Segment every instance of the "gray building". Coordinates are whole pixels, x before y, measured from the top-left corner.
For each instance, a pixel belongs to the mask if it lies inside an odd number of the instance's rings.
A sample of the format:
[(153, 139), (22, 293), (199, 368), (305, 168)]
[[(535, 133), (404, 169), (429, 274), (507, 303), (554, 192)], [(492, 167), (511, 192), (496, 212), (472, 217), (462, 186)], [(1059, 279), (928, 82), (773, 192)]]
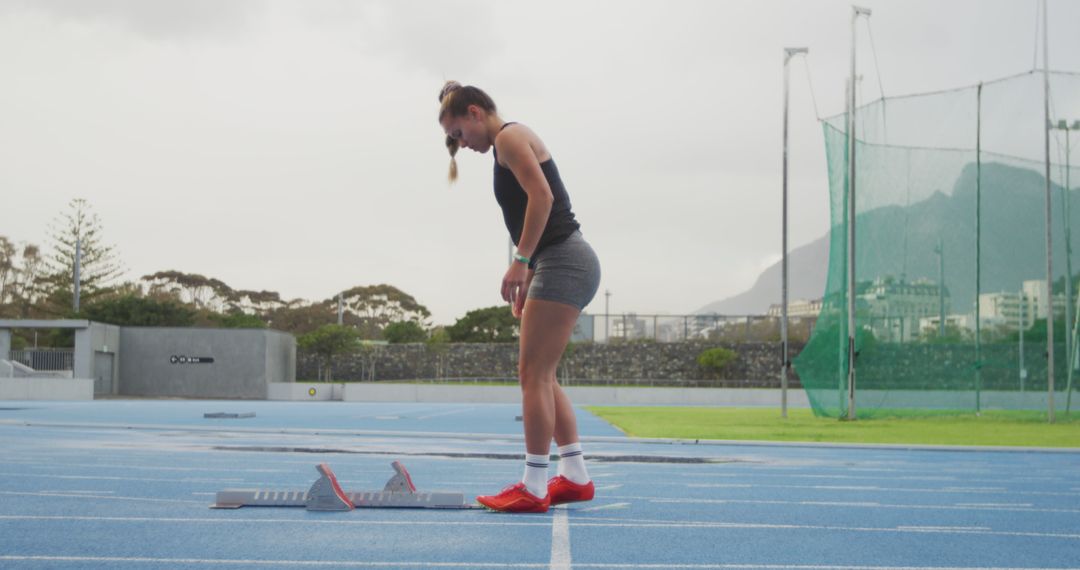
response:
[[(295, 382), (296, 358), (296, 341), (291, 334), (273, 330), (160, 327), (123, 327), (79, 320), (0, 320), (0, 393), (14, 399), (24, 387), (27, 393), (48, 378), (52, 391), (65, 395), (65, 383), (78, 388), (70, 394), (84, 394), (83, 385), (91, 381), (93, 396), (195, 397), (200, 398), (267, 398), (269, 383)], [(75, 331), (75, 342), (69, 370), (40, 371), (32, 369), (34, 359), (26, 357), (35, 351), (11, 351), (11, 333), (12, 329), (70, 329)]]

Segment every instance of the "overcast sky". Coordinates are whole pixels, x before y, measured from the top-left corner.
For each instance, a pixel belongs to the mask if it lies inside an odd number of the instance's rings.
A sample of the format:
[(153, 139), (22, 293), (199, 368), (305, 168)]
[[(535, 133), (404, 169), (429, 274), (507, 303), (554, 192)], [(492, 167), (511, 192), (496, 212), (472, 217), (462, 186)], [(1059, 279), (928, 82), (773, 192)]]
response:
[[(0, 0), (0, 189), (0, 236), (48, 246), (48, 226), (74, 197), (86, 198), (103, 221), (107, 241), (115, 245), (131, 279), (167, 268), (215, 277), (238, 289), (270, 289), (287, 298), (323, 299), (351, 286), (390, 283), (411, 294), (432, 311), (434, 324), (449, 324), (469, 310), (500, 303), (499, 285), (507, 264), (507, 236), (491, 187), (492, 156), (464, 151), (457, 185), (446, 184), (448, 160), (437, 118), (437, 94), (446, 78), (482, 87), (493, 96), (504, 119), (527, 123), (544, 139), (559, 165), (585, 236), (599, 252), (603, 267), (602, 290), (587, 312), (604, 312), (603, 290), (611, 290), (611, 311), (685, 313), (749, 288), (759, 272), (780, 258), (782, 47), (808, 46), (809, 59), (793, 61), (791, 92), (791, 247), (810, 242), (829, 230), (824, 148), (807, 79), (808, 65), (821, 115), (841, 112), (850, 38), (850, 1), (561, 1), (465, 0), (307, 1), (209, 0)], [(1029, 70), (1034, 64), (1036, 0), (866, 1), (886, 96), (949, 88)], [(1050, 64), (1055, 69), (1080, 71), (1080, 2), (1050, 1)], [(864, 101), (880, 96), (867, 27), (860, 24), (858, 32)]]

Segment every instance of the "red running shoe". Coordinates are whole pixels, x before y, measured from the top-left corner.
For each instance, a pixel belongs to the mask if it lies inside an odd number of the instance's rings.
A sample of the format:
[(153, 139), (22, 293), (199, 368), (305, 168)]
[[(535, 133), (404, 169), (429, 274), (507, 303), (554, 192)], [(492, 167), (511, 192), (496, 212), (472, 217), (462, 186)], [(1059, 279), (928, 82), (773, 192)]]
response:
[(543, 513), (548, 511), (551, 503), (550, 494), (542, 499), (530, 493), (523, 482), (519, 482), (503, 489), (498, 495), (488, 496), (478, 496), (477, 501), (485, 507), (494, 511), (520, 513)]
[(592, 480), (585, 484), (579, 484), (572, 481), (561, 475), (549, 479), (547, 485), (548, 491), (548, 495), (551, 505), (555, 505), (573, 502), (591, 501), (594, 498), (595, 488)]

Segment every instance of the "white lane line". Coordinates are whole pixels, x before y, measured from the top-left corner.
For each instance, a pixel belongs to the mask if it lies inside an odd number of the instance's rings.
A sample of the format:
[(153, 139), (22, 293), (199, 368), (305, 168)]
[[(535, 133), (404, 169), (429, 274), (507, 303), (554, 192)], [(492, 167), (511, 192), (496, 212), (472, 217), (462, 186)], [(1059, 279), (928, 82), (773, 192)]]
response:
[(968, 506), (932, 505), (917, 505), (887, 504), (875, 502), (850, 502), (804, 501), (760, 500), (738, 499), (675, 499), (634, 496), (609, 496), (608, 499), (626, 499), (643, 500), (655, 503), (697, 504), (752, 504), (785, 505), (844, 507), (858, 507), (927, 510), (982, 510), (1051, 513), (1080, 513), (1080, 509), (1068, 509), (1009, 507)]
[(415, 418), (419, 420), (424, 420), (435, 417), (439, 417), (449, 415), (464, 413), (476, 410), (477, 409), (473, 407), (463, 409), (454, 410), (431, 414)]
[(114, 494), (113, 491), (80, 490), (40, 490), (39, 493), (52, 494), (59, 494), (61, 493), (68, 494), (85, 495), (83, 494), (95, 495)]
[(985, 507), (998, 508), (1021, 507), (1029, 508), (1035, 506), (1031, 503), (955, 503), (956, 506), (965, 507)]
[[(1080, 540), (1080, 534), (950, 529), (946, 530), (906, 529), (895, 527), (853, 527), (818, 525), (773, 524), (729, 522), (664, 521), (644, 522), (616, 522), (621, 519), (589, 518), (575, 519), (575, 527), (639, 529), (733, 529), (774, 531), (779, 530), (794, 530), (836, 532), (921, 534), (950, 534), (1050, 538)], [(536, 522), (487, 522), (460, 520), (449, 523), (445, 521), (403, 520), (348, 520), (337, 518), (324, 520), (307, 518), (289, 519), (219, 518), (116, 517), (21, 515), (0, 515), (0, 521), (79, 521), (97, 524), (108, 522), (135, 522), (186, 523), (205, 524), (209, 523), (228, 524), (244, 523), (316, 525), (320, 524), (341, 525), (364, 525), (416, 527), (429, 526), (444, 529), (448, 527), (477, 526), (550, 526), (551, 522), (535, 516)], [(573, 567), (581, 567), (580, 562)]]
[(107, 495), (93, 495), (82, 493), (56, 492), (22, 492), (0, 491), (0, 495), (13, 496), (33, 496), (37, 497), (74, 498), (85, 500), (101, 500), (167, 503), (194, 504), (203, 504), (202, 502), (174, 499), (167, 499), (147, 497), (130, 497)]
[[(273, 560), (124, 557), (59, 556), (27, 555), (0, 555), (0, 561), (59, 562), (80, 562), (178, 565), (182, 564), (218, 566), (240, 565), (265, 566), (366, 568), (410, 568), (415, 567), (438, 568), (547, 568), (550, 564), (542, 563), (429, 562), (385, 561)], [(578, 563), (575, 568), (724, 570), (949, 570), (1078, 570), (1074, 568), (1021, 567), (935, 567), (913, 566), (872, 566), (741, 564), (736, 563), (718, 564)]]
[[(73, 521), (97, 523), (111, 522), (174, 523), (189, 523), (200, 524), (217, 523), (221, 524), (244, 523), (260, 523), (316, 525), (322, 524), (343, 525), (419, 526), (445, 526), (449, 524), (445, 521), (399, 520), (349, 520), (338, 518), (324, 520), (299, 518), (295, 519), (280, 518), (272, 519), (244, 518), (150, 517), (103, 517), (73, 515), (69, 516), (43, 515), (0, 515), (0, 521), (8, 520), (17, 521), (21, 520), (32, 521)], [(454, 521), (448, 526), (541, 526), (548, 527), (552, 524), (544, 517), (533, 517), (537, 522), (526, 522), (500, 521), (496, 522), (476, 521)], [(297, 509), (301, 513), (307, 513), (302, 509)]]
[(592, 512), (604, 510), (610, 510), (621, 509), (629, 507), (632, 503), (624, 502), (619, 503), (615, 503), (584, 508), (580, 509), (577, 509), (577, 512)]
[[(69, 463), (45, 462), (37, 465), (50, 468), (64, 468), (73, 467), (132, 470), (155, 471), (190, 472), (207, 471), (216, 472), (226, 469), (233, 472), (256, 473), (291, 473), (291, 470), (266, 468), (237, 468), (233, 466), (213, 467), (174, 467), (150, 465), (126, 464), (84, 463)], [(2, 475), (15, 475), (5, 473)]]
[(549, 570), (571, 570), (572, 566), (570, 548), (568, 514), (565, 509), (560, 509), (555, 511), (552, 522), (552, 540)]
[(307, 560), (214, 559), (180, 558), (116, 557), (62, 556), (23, 556), (7, 555), (0, 557), (0, 561), (65, 562), (99, 562), (139, 564), (155, 564), (173, 566), (182, 564), (216, 566), (241, 565), (262, 566), (358, 568), (409, 568), (414, 567), (433, 568), (546, 568), (548, 564), (532, 563), (485, 563), (463, 562), (404, 562), (398, 561), (376, 562)]
[(68, 475), (0, 473), (0, 477), (22, 477), (38, 479), (46, 478), (51, 479), (74, 480), (130, 481), (149, 482), (192, 483), (242, 483), (246, 480), (242, 478), (182, 478), (178, 479), (137, 477), (106, 476), (84, 475)]
[(896, 527), (900, 530), (923, 531), (991, 531), (991, 527), (975, 527), (953, 526), (903, 526), (904, 525)]
[(597, 491), (601, 491), (614, 490), (623, 487), (623, 484), (609, 484), (611, 485), (596, 486), (595, 489)]
[(854, 491), (938, 493), (952, 493), (1025, 495), (1040, 496), (1064, 496), (1069, 497), (1080, 496), (1076, 493), (1044, 491), (1010, 491), (1005, 488), (997, 487), (947, 487), (938, 489), (932, 488), (902, 488), (871, 486), (819, 485), (791, 485), (769, 484), (733, 483), (687, 483), (686, 487), (695, 488), (781, 488), (827, 490)]

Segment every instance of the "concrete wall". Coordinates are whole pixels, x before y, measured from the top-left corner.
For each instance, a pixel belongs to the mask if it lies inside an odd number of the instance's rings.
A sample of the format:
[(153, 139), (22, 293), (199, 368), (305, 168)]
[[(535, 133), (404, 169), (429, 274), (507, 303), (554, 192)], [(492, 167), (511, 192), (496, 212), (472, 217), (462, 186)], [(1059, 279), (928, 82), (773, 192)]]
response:
[(93, 400), (94, 381), (89, 379), (47, 378), (33, 377), (35, 378), (0, 378), (0, 401), (5, 400)]
[(288, 333), (258, 329), (232, 329), (123, 327), (120, 336), (121, 351), (119, 393), (123, 395), (166, 397), (229, 398), (267, 398), (269, 382), (291, 382), (295, 380), (295, 339)]
[[(580, 405), (689, 405), (712, 406), (780, 406), (782, 391), (774, 389), (678, 388), (619, 387), (615, 388), (599, 387), (569, 387), (564, 389), (574, 403)], [(473, 403), (521, 403), (520, 387), (512, 386), (477, 386), (433, 384), (349, 383), (344, 385), (344, 400), (355, 402), (450, 402)], [(810, 404), (803, 389), (793, 389), (788, 392), (789, 406), (793, 408), (807, 408)]]
[[(779, 372), (781, 359), (779, 342), (767, 342), (733, 344), (700, 342), (670, 343), (643, 342), (603, 344), (586, 343), (570, 345), (563, 357), (558, 370), (559, 378), (580, 381), (688, 387), (749, 388), (780, 388)], [(515, 343), (454, 343), (440, 345), (412, 344), (394, 344), (373, 347), (355, 354), (335, 357), (333, 361), (333, 381), (370, 381), (457, 378), (517, 378), (519, 346)], [(719, 375), (703, 369), (697, 363), (697, 358), (703, 351), (718, 346), (730, 348), (737, 356)], [(297, 364), (297, 377), (306, 380), (318, 380), (318, 357), (309, 353), (300, 353)], [(790, 354), (795, 357), (803, 345), (792, 344)], [(791, 374), (791, 387), (800, 387), (797, 374)]]
[(306, 383), (283, 382), (285, 383), (269, 383), (267, 394), (267, 400), (290, 401), (338, 401), (343, 400), (344, 384)]
[[(114, 395), (118, 393), (120, 374), (120, 362), (121, 326), (90, 322), (87, 328), (75, 330), (76, 350), (74, 357), (74, 377), (94, 379), (94, 395)], [(101, 366), (102, 359), (112, 362), (110, 366)]]
[(267, 346), (265, 363), (267, 375), (266, 381), (270, 384), (277, 383), (290, 383), (296, 380), (296, 341), (293, 335), (276, 331), (267, 331), (271, 333), (267, 337)]

